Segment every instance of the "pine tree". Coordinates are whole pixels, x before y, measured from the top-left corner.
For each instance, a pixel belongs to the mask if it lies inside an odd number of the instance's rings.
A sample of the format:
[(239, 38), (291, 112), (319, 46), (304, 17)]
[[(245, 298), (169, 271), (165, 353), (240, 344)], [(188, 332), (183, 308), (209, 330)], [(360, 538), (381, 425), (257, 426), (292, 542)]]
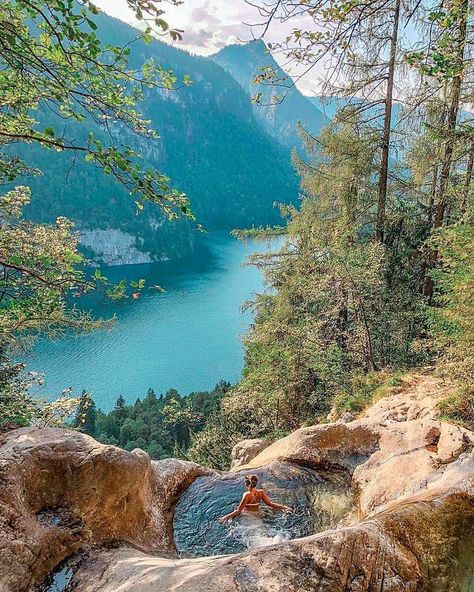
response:
[(128, 410), (125, 399), (123, 395), (119, 395), (116, 401), (113, 411), (115, 417), (119, 425), (127, 418), (128, 414)]
[(92, 436), (96, 436), (96, 426), (97, 412), (96, 405), (89, 392), (82, 391), (79, 401), (78, 407), (73, 422), (74, 427)]

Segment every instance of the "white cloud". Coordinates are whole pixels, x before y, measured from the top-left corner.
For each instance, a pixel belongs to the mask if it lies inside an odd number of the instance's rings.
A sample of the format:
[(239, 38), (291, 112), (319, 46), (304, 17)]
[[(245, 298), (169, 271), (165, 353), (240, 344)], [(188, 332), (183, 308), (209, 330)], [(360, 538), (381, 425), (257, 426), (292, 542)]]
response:
[(192, 10), (190, 19), (192, 23), (203, 23), (207, 25), (215, 25), (220, 23), (219, 19), (214, 13), (214, 8), (211, 4), (210, 0), (206, 0), (202, 5), (197, 7)]
[[(229, 44), (248, 41), (260, 34), (261, 28), (248, 26), (258, 24), (261, 20), (256, 9), (242, 0), (184, 0), (183, 4), (176, 6), (162, 4), (165, 11), (164, 17), (172, 27), (184, 30), (183, 40), (176, 43), (180, 47), (197, 54), (204, 55), (209, 55)], [(131, 24), (136, 24), (133, 12), (127, 8), (126, 0), (95, 0), (96, 4), (107, 13)], [(296, 26), (309, 26), (312, 22), (300, 18), (297, 24), (294, 20), (290, 23), (273, 23), (264, 39), (269, 42), (282, 40)], [(298, 85), (305, 94), (314, 94), (314, 89), (318, 86), (318, 76), (317, 72), (298, 81)], [(293, 68), (293, 75), (302, 70)], [(279, 56), (275, 56), (278, 62), (282, 61)]]

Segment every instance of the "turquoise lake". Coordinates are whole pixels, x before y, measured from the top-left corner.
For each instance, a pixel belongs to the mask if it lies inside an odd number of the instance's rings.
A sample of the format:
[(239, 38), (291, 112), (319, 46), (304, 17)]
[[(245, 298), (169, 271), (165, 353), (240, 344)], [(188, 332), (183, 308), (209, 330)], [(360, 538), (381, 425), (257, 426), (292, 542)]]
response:
[(68, 335), (56, 340), (42, 340), (37, 343), (28, 358), (28, 367), (45, 373), (46, 382), (45, 395), (59, 394), (63, 388), (71, 386), (76, 394), (85, 389), (91, 392), (98, 406), (104, 410), (110, 410), (121, 393), (129, 403), (145, 395), (149, 386), (159, 393), (175, 387), (181, 394), (210, 389), (220, 380), (238, 381), (243, 365), (242, 337), (252, 320), (252, 312), (241, 312), (242, 304), (264, 288), (260, 270), (242, 265), (250, 253), (268, 249), (268, 243), (240, 242), (226, 234), (218, 233), (201, 237), (194, 257), (176, 262), (107, 267), (102, 271), (111, 281), (145, 278), (148, 286), (158, 284), (167, 291), (144, 290), (141, 300), (126, 303), (89, 306), (95, 316), (109, 318), (115, 314), (117, 318), (113, 328), (80, 335)]

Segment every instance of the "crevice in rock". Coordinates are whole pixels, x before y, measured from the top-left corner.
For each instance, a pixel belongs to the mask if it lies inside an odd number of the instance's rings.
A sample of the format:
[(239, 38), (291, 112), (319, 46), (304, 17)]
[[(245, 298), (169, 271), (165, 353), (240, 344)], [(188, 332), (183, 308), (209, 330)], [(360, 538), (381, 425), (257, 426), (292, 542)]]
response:
[(430, 452), (438, 454), (438, 445), (440, 440), (441, 434), (441, 429), (437, 426), (435, 426), (429, 430), (426, 437), (427, 441), (426, 449)]
[(67, 529), (72, 531), (76, 531), (82, 529), (84, 525), (83, 520), (72, 512), (68, 507), (47, 507), (36, 513), (37, 520), (44, 528), (57, 527), (63, 529)]

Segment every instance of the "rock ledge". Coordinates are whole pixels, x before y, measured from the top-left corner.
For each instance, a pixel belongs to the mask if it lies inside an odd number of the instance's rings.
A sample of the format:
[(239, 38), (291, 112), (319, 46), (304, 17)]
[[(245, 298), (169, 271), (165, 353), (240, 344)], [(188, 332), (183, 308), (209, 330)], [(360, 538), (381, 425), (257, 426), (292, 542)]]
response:
[[(345, 471), (357, 500), (352, 522), (335, 530), (230, 556), (183, 559), (173, 558), (172, 523), (173, 507), (181, 491), (207, 470), (196, 465), (171, 459), (153, 463), (143, 451), (126, 452), (70, 430), (15, 430), (0, 436), (0, 592), (26, 592), (67, 556), (82, 550), (87, 556), (72, 581), (75, 592), (309, 592), (472, 592), (474, 588), (474, 433), (436, 419), (436, 402), (442, 390), (430, 376), (418, 376), (404, 391), (380, 401), (356, 421), (305, 427), (253, 454), (260, 445), (244, 444), (236, 457), (247, 464), (234, 467), (234, 471), (257, 468), (274, 462), (298, 464), (317, 469)], [(114, 541), (114, 550), (103, 546)]]

